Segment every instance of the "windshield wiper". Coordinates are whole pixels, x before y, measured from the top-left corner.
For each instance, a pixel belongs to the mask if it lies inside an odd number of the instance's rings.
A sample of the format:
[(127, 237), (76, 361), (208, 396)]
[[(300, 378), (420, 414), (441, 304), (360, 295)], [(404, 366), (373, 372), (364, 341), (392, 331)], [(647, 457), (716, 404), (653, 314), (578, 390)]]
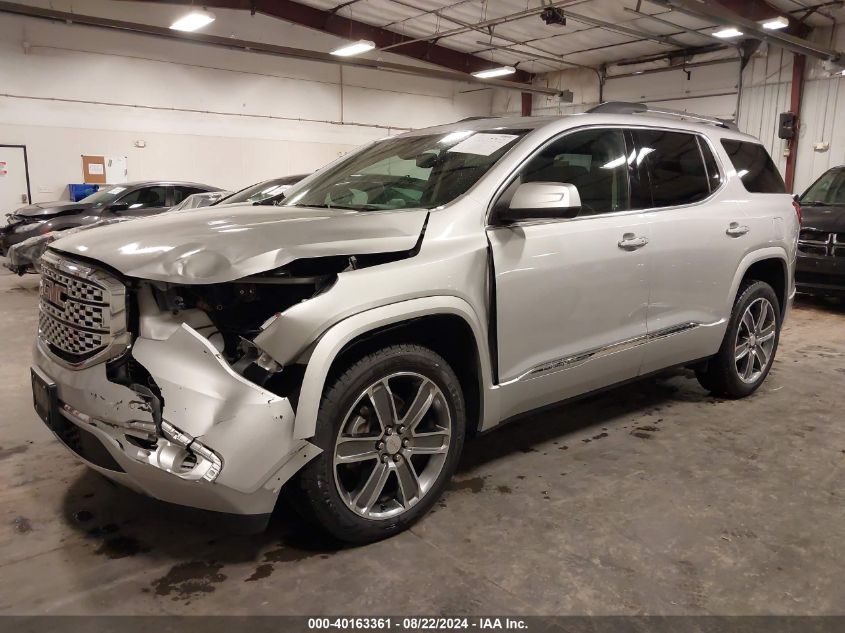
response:
[(318, 204), (293, 204), (289, 206), (298, 206), (306, 208), (329, 209), (346, 210), (350, 210), (355, 211), (360, 210), (356, 208), (340, 206), (336, 205)]

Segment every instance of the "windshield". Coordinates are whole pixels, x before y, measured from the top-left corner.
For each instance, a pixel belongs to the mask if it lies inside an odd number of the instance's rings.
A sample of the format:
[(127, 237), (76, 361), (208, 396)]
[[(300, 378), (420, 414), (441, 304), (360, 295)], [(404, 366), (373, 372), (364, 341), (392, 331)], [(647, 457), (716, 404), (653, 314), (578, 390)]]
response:
[(278, 197), (290, 188), (294, 184), (305, 176), (296, 176), (270, 180), (259, 183), (246, 188), (220, 201), (221, 204), (230, 204), (235, 203), (248, 204), (261, 202), (269, 199)]
[(180, 203), (169, 210), (171, 212), (185, 210), (189, 210), (203, 207), (210, 206), (221, 200), (224, 196), (229, 195), (229, 192), (221, 191), (215, 192), (206, 192), (194, 194), (187, 197)]
[(451, 202), (466, 192), (529, 131), (504, 129), (489, 132), (462, 131), (432, 135), (392, 138), (375, 143), (317, 175), (311, 181), (289, 193), (282, 206), (301, 206), (323, 208), (340, 208), (361, 211), (412, 208), (434, 208)]
[(845, 206), (845, 170), (832, 170), (823, 175), (801, 198), (801, 204), (809, 206), (815, 205), (820, 206)]
[(116, 186), (102, 189), (88, 196), (80, 201), (83, 203), (90, 203), (97, 207), (109, 204), (119, 197), (128, 188), (124, 187)]

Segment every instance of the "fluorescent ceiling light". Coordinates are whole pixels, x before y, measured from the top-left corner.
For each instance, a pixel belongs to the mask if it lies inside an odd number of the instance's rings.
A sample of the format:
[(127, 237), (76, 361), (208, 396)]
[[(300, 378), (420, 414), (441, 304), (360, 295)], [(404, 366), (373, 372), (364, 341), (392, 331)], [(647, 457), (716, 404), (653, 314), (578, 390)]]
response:
[(344, 57), (353, 56), (375, 49), (375, 43), (371, 41), (363, 40), (358, 41), (341, 47), (331, 52), (332, 55)]
[(492, 78), (512, 74), (516, 72), (515, 68), (511, 66), (504, 66), (502, 67), (494, 68), (481, 71), (473, 72), (472, 75), (478, 78)]
[(713, 33), (715, 37), (723, 39), (728, 39), (742, 36), (744, 33), (733, 27), (729, 27)]
[(769, 20), (763, 22), (762, 25), (764, 29), (769, 30), (778, 30), (787, 28), (789, 25), (789, 21), (786, 17), (780, 16), (779, 17)]
[(195, 31), (209, 24), (215, 20), (215, 15), (204, 9), (197, 11), (192, 11), (178, 19), (170, 26), (170, 29), (182, 31)]

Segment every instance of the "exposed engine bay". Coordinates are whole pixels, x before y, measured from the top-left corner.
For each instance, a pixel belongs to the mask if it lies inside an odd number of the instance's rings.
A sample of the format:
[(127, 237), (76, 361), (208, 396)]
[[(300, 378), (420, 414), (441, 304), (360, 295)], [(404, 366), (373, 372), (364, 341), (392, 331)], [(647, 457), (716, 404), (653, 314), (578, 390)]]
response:
[(324, 257), (296, 260), (278, 269), (232, 282), (201, 285), (186, 285), (158, 282), (141, 282), (148, 288), (158, 312), (167, 314), (176, 322), (185, 322), (209, 340), (234, 370), (250, 380), (275, 392), (288, 394), (288, 387), (282, 385), (279, 375), (282, 367), (259, 349), (252, 341), (275, 318), (291, 307), (328, 291), (335, 283), (339, 274), (411, 257), (415, 251), (401, 251), (392, 253)]

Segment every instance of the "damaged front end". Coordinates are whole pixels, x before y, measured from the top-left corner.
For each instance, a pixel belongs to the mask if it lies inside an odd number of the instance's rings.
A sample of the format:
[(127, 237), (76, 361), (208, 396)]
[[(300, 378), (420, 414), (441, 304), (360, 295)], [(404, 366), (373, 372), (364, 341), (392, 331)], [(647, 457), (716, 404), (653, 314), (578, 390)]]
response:
[(95, 469), (130, 488), (169, 502), (231, 514), (268, 518), (282, 485), (321, 450), (313, 444), (294, 435), (295, 411), (305, 366), (293, 364), (284, 368), (253, 341), (290, 308), (329, 291), (342, 273), (412, 256), (411, 251), (353, 256), (334, 256), (297, 260), (274, 270), (226, 283), (195, 285), (127, 279), (114, 272), (48, 250), (43, 257), (39, 330), (35, 354), (34, 381), (54, 393), (45, 420), (59, 438)]
[[(285, 326), (286, 312), (329, 293), (344, 275), (366, 268), (412, 257), (419, 251), (428, 212), (376, 215), (300, 210), (212, 209), (160, 217), (151, 222), (121, 223), (75, 234), (51, 244), (41, 260), (42, 279), (38, 338), (33, 369), (34, 393), (47, 392), (48, 413), (41, 415), (59, 438), (96, 470), (132, 488), (168, 502), (230, 514), (268, 517), (285, 482), (322, 450), (295, 431), (295, 416), (307, 360), (270, 352), (262, 346), (292, 335)], [(314, 339), (289, 341), (301, 349)], [(95, 443), (74, 439), (86, 433), (94, 437)]]
[(44, 419), (63, 443), (103, 474), (132, 488), (165, 501), (230, 514), (268, 517), (283, 484), (321, 450), (309, 442), (293, 438), (296, 371), (287, 372), (251, 342), (264, 324), (289, 307), (324, 291), (335, 281), (338, 262), (321, 261), (304, 273), (299, 265), (234, 283), (193, 286), (121, 279), (119, 275), (48, 251), (43, 260), (39, 330), (32, 379), (53, 394)]

